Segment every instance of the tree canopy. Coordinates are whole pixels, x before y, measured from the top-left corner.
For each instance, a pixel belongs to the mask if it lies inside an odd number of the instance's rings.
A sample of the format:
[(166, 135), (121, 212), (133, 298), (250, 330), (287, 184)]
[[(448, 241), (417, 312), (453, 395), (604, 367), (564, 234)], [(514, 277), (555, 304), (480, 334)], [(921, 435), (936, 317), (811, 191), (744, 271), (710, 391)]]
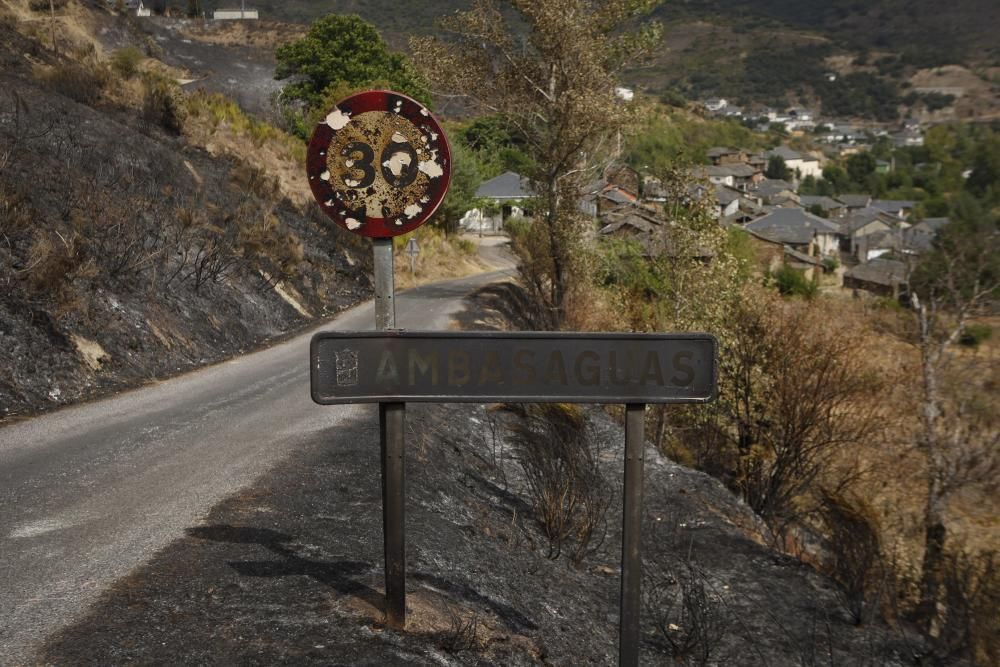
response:
[(323, 103), (325, 92), (332, 88), (362, 88), (378, 83), (409, 95), (426, 104), (430, 96), (425, 82), (412, 67), (404, 55), (391, 52), (374, 26), (355, 15), (331, 15), (323, 17), (314, 22), (305, 37), (276, 48), (277, 65), (275, 77), (279, 79), (294, 78), (284, 89), (284, 97), (303, 101), (311, 108)]
[[(481, 109), (500, 116), (524, 142), (524, 150), (535, 166), (529, 173), (539, 199), (538, 256), (545, 258), (546, 268), (536, 283), (558, 321), (564, 315), (567, 295), (574, 278), (574, 249), (582, 231), (579, 201), (584, 185), (600, 175), (621, 127), (632, 120), (633, 113), (613, 94), (622, 69), (636, 56), (659, 40), (660, 25), (646, 22), (633, 32), (634, 19), (658, 5), (657, 0), (552, 0), (542, 3), (529, 0), (478, 0), (469, 11), (457, 13), (445, 20), (443, 36), (411, 40), (420, 68), (445, 91), (466, 97)], [(507, 5), (527, 28), (526, 34), (509, 22), (500, 4)]]
[(792, 174), (784, 159), (781, 155), (773, 155), (768, 161), (765, 176), (769, 179), (791, 180)]

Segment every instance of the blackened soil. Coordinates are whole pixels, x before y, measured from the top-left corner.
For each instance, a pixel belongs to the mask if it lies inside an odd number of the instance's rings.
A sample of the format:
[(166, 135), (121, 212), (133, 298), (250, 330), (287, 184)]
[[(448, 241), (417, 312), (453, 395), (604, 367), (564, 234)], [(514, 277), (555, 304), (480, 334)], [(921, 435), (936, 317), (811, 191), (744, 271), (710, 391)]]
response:
[[(78, 82), (72, 56), (53, 53), (20, 35), (0, 8), (0, 243), (0, 422), (104, 395), (230, 357), (299, 330), (370, 296), (370, 263), (363, 240), (329, 225), (317, 207), (301, 207), (282, 197), (268, 174), (249, 160), (213, 156), (146, 118), (100, 97), (94, 85)], [(65, 75), (51, 80), (35, 75), (31, 62), (49, 63)], [(119, 20), (109, 21), (109, 35), (125, 40), (134, 36)], [(281, 276), (284, 295), (266, 277)]]
[[(386, 630), (383, 622), (381, 524), (377, 415), (374, 409), (353, 425), (320, 435), (252, 488), (225, 501), (144, 567), (115, 584), (83, 620), (52, 638), (37, 660), (46, 664), (579, 665), (612, 665), (617, 659), (622, 450), (623, 434), (613, 416), (597, 408), (586, 410), (590, 441), (596, 450), (611, 502), (604, 541), (576, 568), (563, 557), (549, 560), (547, 543), (535, 520), (523, 471), (512, 453), (509, 428), (517, 417), (500, 406), (410, 404), (407, 408), (407, 631)], [(646, 449), (642, 664), (789, 665), (907, 665), (919, 647), (905, 634), (876, 624), (854, 627), (841, 607), (834, 585), (807, 566), (760, 545), (757, 519), (714, 479), (675, 464)], [(490, 289), (473, 311), (487, 318)]]
[[(407, 499), (408, 630), (404, 634), (383, 628), (380, 488), (376, 413), (347, 429), (325, 434), (253, 488), (224, 502), (146, 566), (116, 584), (85, 619), (53, 639), (39, 660), (49, 664), (335, 664), (339, 665), (448, 664), (614, 664), (616, 657), (620, 504), (612, 507), (605, 544), (578, 568), (546, 557), (546, 542), (533, 521), (518, 465), (511, 461), (501, 425), (496, 446), (488, 424), (498, 414), (480, 406), (408, 405)], [(906, 664), (907, 643), (884, 627), (854, 627), (840, 609), (831, 584), (804, 565), (763, 548), (746, 534), (754, 519), (714, 480), (647, 453), (645, 538), (648, 589), (663, 585), (664, 572), (680, 585), (693, 573), (705, 592), (705, 617), (713, 630), (702, 643), (711, 664)], [(692, 631), (681, 610), (657, 612), (647, 598), (643, 650), (644, 664), (668, 664), (672, 648), (652, 625), (664, 612), (680, 634)], [(605, 469), (613, 486), (621, 468), (621, 430), (605, 413), (591, 410), (591, 427), (606, 456)]]

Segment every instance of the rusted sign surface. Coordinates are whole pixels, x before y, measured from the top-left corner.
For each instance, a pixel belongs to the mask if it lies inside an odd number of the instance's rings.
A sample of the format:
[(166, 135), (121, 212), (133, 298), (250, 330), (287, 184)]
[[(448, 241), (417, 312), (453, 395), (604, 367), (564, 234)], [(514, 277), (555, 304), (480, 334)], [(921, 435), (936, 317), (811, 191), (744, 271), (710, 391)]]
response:
[(307, 152), (307, 174), (313, 194), (325, 213), (338, 224), (352, 232), (374, 238), (386, 238), (412, 231), (431, 216), (443, 200), (450, 181), (451, 157), (447, 140), (439, 124), (427, 109), (411, 98), (390, 91), (368, 91), (347, 98), (338, 103), (314, 130)]
[(716, 340), (708, 334), (616, 334), (384, 331), (380, 332), (326, 332), (315, 335), (311, 345), (311, 385), (313, 400), (320, 404), (391, 401), (486, 402), (499, 401), (623, 403), (695, 403), (713, 400), (716, 386)]

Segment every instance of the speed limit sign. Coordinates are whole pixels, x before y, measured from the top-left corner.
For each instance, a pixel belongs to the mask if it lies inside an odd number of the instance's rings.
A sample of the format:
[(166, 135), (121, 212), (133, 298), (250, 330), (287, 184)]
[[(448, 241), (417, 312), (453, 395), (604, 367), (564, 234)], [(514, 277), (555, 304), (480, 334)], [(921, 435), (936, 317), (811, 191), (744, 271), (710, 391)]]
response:
[(445, 134), (436, 120), (424, 106), (405, 95), (388, 91), (367, 91), (347, 98), (338, 103), (317, 126), (312, 136), (307, 152), (307, 173), (312, 192), (325, 213), (339, 225), (352, 232), (372, 238), (387, 238), (409, 232), (424, 223), (436, 210), (446, 194), (450, 180), (451, 154)]

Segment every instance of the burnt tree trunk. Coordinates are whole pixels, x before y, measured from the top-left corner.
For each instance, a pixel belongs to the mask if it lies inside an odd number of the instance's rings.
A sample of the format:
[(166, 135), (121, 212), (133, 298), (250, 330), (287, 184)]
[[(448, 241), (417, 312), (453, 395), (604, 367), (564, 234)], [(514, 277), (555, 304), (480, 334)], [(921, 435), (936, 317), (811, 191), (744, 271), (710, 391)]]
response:
[(944, 486), (944, 466), (939, 435), (939, 422), (941, 411), (938, 365), (944, 350), (934, 339), (926, 304), (918, 309), (923, 397), (921, 411), (923, 433), (921, 439), (927, 466), (927, 498), (923, 517), (925, 540), (925, 547), (920, 570), (920, 600), (916, 610), (918, 624), (927, 635), (935, 636), (939, 627), (938, 601), (940, 596), (947, 530), (944, 524), (944, 508), (946, 497)]

